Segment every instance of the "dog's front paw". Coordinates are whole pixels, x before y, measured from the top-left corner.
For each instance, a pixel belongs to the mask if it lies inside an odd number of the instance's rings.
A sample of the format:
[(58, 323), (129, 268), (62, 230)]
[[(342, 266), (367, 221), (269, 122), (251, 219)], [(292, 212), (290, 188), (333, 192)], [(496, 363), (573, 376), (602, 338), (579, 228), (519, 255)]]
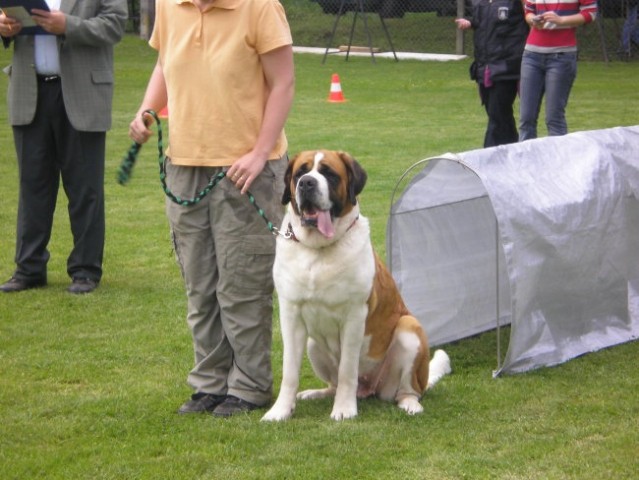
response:
[(419, 402), (418, 398), (412, 396), (408, 396), (403, 398), (398, 401), (398, 407), (406, 411), (409, 415), (413, 415), (418, 414), (423, 412), (423, 406)]
[(261, 421), (266, 421), (270, 422), (279, 421), (284, 421), (289, 419), (293, 415), (294, 408), (282, 408), (276, 405), (274, 405), (261, 419)]
[(330, 416), (332, 420), (338, 421), (350, 419), (356, 417), (358, 413), (357, 407), (357, 403), (355, 400), (351, 401), (340, 401), (338, 400), (334, 403), (332, 411)]
[(338, 410), (334, 408), (330, 416), (332, 420), (339, 421), (350, 419), (356, 417), (358, 413), (356, 408), (347, 410)]

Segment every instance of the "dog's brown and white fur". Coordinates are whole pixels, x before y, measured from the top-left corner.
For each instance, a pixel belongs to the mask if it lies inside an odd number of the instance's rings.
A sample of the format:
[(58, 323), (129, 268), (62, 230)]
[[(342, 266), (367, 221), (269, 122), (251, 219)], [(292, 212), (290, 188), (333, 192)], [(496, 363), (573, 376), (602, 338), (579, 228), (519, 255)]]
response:
[[(357, 399), (374, 395), (382, 399), (395, 402), (410, 415), (424, 411), (420, 399), (425, 390), (450, 371), (449, 357), (442, 350), (437, 351), (429, 365), (429, 350), (427, 338), (418, 320), (409, 313), (389, 272), (374, 252), (371, 244), (368, 220), (360, 214), (357, 196), (365, 186), (367, 176), (361, 166), (348, 153), (319, 150), (302, 152), (290, 161), (285, 179), (286, 185), (283, 201), (288, 207), (282, 228), (289, 231), (293, 238), (277, 237), (274, 277), (280, 305), (280, 320), (283, 339), (283, 377), (279, 395), (273, 406), (263, 417), (262, 421), (282, 421), (292, 416), (296, 399), (311, 399), (335, 396), (331, 418), (337, 421), (357, 416)], [(299, 378), (306, 343), (309, 360), (317, 376), (327, 383), (327, 388), (298, 392)]]

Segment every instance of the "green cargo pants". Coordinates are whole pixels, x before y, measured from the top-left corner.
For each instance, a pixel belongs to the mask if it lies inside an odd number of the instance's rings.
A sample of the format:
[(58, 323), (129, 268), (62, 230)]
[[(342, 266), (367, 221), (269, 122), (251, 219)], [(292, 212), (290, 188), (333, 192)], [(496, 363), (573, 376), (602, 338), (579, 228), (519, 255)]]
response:
[[(188, 383), (197, 392), (232, 395), (255, 404), (264, 405), (270, 402), (272, 397), (271, 345), (272, 338), (273, 286), (272, 269), (275, 251), (275, 238), (246, 195), (241, 195), (239, 189), (225, 178), (200, 202), (193, 206), (181, 206), (167, 198), (166, 209), (177, 259), (185, 284), (188, 302), (187, 322), (192, 334), (195, 362), (188, 376)], [(282, 196), (284, 188), (284, 175), (289, 158), (285, 156), (280, 159), (268, 161), (266, 167), (250, 188), (257, 205), (263, 209), (267, 219), (279, 228), (283, 215)], [(167, 185), (175, 195), (185, 198), (193, 198), (208, 182), (211, 177), (219, 172), (220, 168), (172, 166), (167, 160)]]

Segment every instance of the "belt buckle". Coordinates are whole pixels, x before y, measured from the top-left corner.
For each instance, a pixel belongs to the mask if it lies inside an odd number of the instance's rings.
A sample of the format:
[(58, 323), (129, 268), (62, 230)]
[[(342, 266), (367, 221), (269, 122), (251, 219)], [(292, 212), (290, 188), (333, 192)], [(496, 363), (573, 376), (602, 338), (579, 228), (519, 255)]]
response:
[(59, 75), (46, 75), (42, 77), (42, 80), (46, 83), (56, 81), (60, 78)]

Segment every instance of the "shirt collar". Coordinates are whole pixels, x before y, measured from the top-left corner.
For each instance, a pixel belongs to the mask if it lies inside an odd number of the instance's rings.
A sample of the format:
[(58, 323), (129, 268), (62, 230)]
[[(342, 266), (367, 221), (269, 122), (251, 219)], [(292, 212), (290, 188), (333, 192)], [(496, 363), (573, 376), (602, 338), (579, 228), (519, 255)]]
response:
[[(241, 5), (245, 0), (216, 0), (210, 4), (205, 11), (207, 11), (213, 8), (229, 9), (230, 10), (235, 9)], [(176, 0), (176, 4), (194, 3), (193, 0)]]

